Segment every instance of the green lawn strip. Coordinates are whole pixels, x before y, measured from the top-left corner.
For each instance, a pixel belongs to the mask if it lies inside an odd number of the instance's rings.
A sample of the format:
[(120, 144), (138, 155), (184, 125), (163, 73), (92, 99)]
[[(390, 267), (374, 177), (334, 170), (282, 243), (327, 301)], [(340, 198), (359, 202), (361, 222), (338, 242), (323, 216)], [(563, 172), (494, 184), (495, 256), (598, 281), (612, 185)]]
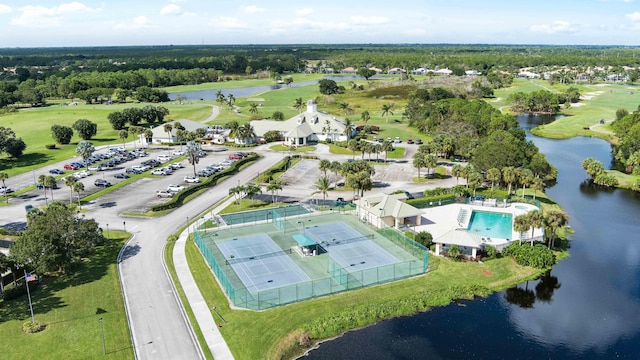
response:
[[(87, 119), (97, 124), (99, 133), (89, 141), (96, 147), (104, 145), (119, 145), (123, 143), (118, 135), (119, 131), (113, 129), (107, 118), (109, 113), (122, 110), (129, 107), (142, 107), (148, 105), (135, 103), (107, 105), (86, 105), (81, 103), (77, 106), (69, 106), (55, 105), (39, 108), (23, 109), (15, 113), (10, 113), (0, 116), (0, 126), (9, 127), (20, 137), (24, 140), (27, 146), (25, 153), (20, 159), (9, 159), (6, 155), (0, 156), (0, 170), (7, 173), (11, 176), (31, 171), (33, 167), (38, 167), (67, 160), (77, 155), (75, 151), (77, 143), (81, 140), (76, 133), (72, 139), (69, 145), (57, 145), (56, 149), (46, 149), (45, 145), (54, 143), (50, 129), (53, 124), (71, 126), (77, 120), (82, 118)], [(168, 103), (161, 104), (171, 111), (165, 121), (187, 118), (196, 121), (204, 120), (211, 115), (211, 106), (203, 103), (198, 103), (187, 105), (180, 105)], [(133, 141), (131, 135), (128, 140)], [(140, 126), (146, 126), (145, 122)]]
[(618, 171), (614, 170), (606, 170), (606, 173), (615, 177), (618, 181), (618, 186), (616, 187), (630, 189), (634, 185), (640, 182), (640, 176), (636, 175), (628, 174)]
[(259, 200), (241, 199), (239, 205), (234, 202), (230, 204), (225, 208), (221, 210), (218, 214), (226, 214), (245, 211), (259, 210), (264, 209), (273, 208), (281, 206), (287, 206), (288, 204), (280, 202), (275, 203)]
[[(0, 344), (0, 352), (4, 358), (13, 359), (27, 358), (58, 359), (81, 359), (94, 358), (133, 359), (131, 340), (117, 270), (116, 260), (120, 249), (130, 234), (119, 231), (111, 230), (109, 234), (112, 242), (107, 245), (98, 247), (93, 255), (67, 274), (44, 278), (37, 291), (31, 292), (35, 320), (48, 325), (43, 332), (32, 334), (22, 333), (22, 324), (30, 320), (28, 301), (27, 296), (5, 302), (0, 299), (0, 331), (4, 339)], [(107, 355), (103, 355), (99, 320), (102, 316)]]
[(404, 157), (404, 156), (406, 152), (406, 148), (402, 147), (394, 146), (394, 150), (389, 152), (387, 155), (387, 158), (390, 159), (398, 159)]
[(458, 286), (485, 286), (493, 290), (500, 290), (525, 280), (534, 278), (543, 271), (516, 265), (509, 259), (499, 259), (488, 261), (482, 264), (474, 263), (455, 262), (434, 256), (430, 257), (431, 270), (427, 275), (302, 302), (259, 312), (231, 309), (227, 300), (193, 242), (189, 241), (186, 248), (189, 265), (209, 308), (215, 306), (228, 323), (223, 325), (221, 331), (235, 357), (239, 359), (276, 358), (276, 349), (287, 348), (279, 343), (289, 334), (311, 323), (314, 319), (338, 313), (344, 310), (369, 304), (381, 304), (388, 301), (397, 301), (420, 292), (425, 293), (427, 305), (446, 305), (451, 299), (441, 299), (436, 291)]
[(270, 149), (276, 151), (281, 151), (286, 152), (284, 151), (301, 152), (306, 152), (315, 151), (317, 147), (309, 145), (305, 146), (299, 146), (295, 147), (292, 149), (289, 147), (281, 144), (277, 144), (272, 146), (271, 145)]
[(330, 143), (329, 145), (328, 143), (330, 153), (333, 154), (347, 155), (360, 156), (362, 152), (356, 151), (355, 153), (347, 148), (338, 146), (332, 143)]
[[(205, 338), (199, 326), (179, 280), (175, 268), (173, 260), (173, 252), (175, 245), (175, 241), (167, 241), (164, 250), (164, 258), (167, 269), (170, 275), (186, 314), (192, 327), (198, 342), (205, 356), (204, 358), (213, 360), (213, 356), (208, 346)], [(179, 230), (176, 234), (180, 234)]]

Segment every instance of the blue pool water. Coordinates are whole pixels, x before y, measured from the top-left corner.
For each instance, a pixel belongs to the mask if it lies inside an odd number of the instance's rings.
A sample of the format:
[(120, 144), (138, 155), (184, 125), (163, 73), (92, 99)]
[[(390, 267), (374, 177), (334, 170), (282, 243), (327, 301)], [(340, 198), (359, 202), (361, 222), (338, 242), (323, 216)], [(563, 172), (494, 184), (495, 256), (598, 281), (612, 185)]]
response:
[(467, 230), (468, 232), (482, 235), (491, 238), (510, 239), (512, 236), (512, 218), (511, 214), (497, 213), (493, 212), (473, 211), (469, 223)]

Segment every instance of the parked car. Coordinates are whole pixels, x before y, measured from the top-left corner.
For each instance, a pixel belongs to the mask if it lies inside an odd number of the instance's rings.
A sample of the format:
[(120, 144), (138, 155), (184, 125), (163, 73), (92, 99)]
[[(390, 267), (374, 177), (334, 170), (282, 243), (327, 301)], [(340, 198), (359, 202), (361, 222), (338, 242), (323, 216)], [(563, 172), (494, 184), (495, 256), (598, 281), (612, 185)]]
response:
[(184, 168), (184, 165), (181, 163), (173, 163), (169, 165), (168, 165), (171, 169), (176, 170), (181, 169), (179, 168)]
[(88, 167), (88, 170), (91, 171), (102, 171), (103, 169), (102, 165), (100, 164), (96, 165), (93, 165)]
[(184, 190), (185, 188), (184, 186), (177, 184), (171, 184), (167, 187), (167, 191), (170, 192), (178, 192)]
[(122, 179), (126, 179), (131, 177), (125, 173), (116, 173), (115, 175), (114, 173), (114, 178)]
[(171, 156), (167, 155), (158, 155), (157, 158), (157, 160), (161, 162), (165, 162), (169, 161), (173, 159)]
[(79, 167), (72, 164), (66, 164), (62, 167), (66, 170), (77, 170)]
[(378, 138), (377, 141), (379, 143), (383, 143), (384, 139), (382, 138)]
[(421, 139), (417, 139), (415, 142), (415, 144), (421, 145), (422, 143), (423, 145), (423, 141)]
[(200, 177), (207, 177), (213, 174), (212, 173), (212, 172), (206, 169), (202, 169), (197, 171), (196, 175)]
[(401, 143), (401, 141), (400, 137), (395, 137), (395, 138), (394, 142), (397, 143)]
[(408, 139), (407, 142), (407, 144), (414, 144), (414, 141), (412, 139)]
[(236, 154), (232, 154), (227, 157), (230, 159), (235, 160), (239, 160), (243, 158), (242, 156)]
[(64, 174), (64, 171), (56, 168), (57, 169), (53, 169), (49, 170), (49, 173), (52, 174), (59, 175)]
[(14, 192), (14, 190), (9, 187), (1, 186), (0, 187), (0, 194), (2, 194), (2, 195)]
[(192, 176), (185, 176), (184, 179), (185, 182), (188, 183), (200, 183), (200, 179), (198, 177)]
[(163, 176), (167, 175), (166, 171), (163, 169), (154, 169), (151, 173), (152, 175), (156, 175)]
[(243, 158), (247, 156), (247, 154), (243, 152), (236, 152), (233, 154), (239, 156)]
[(156, 190), (156, 196), (158, 196), (160, 198), (169, 198), (173, 197), (174, 193), (167, 191), (162, 190), (158, 190), (157, 192)]
[(131, 168), (127, 168), (125, 171), (125, 173), (130, 174), (140, 174), (144, 172), (134, 167)]
[(95, 186), (108, 187), (112, 185), (110, 182), (104, 179), (96, 179), (94, 183)]
[(176, 150), (172, 152), (172, 155), (177, 156), (184, 156), (185, 154), (185, 152), (184, 151)]
[[(52, 186), (48, 186), (45, 188), (50, 189), (58, 189), (58, 186), (55, 182)], [(41, 183), (37, 183), (36, 185), (37, 189), (42, 189), (46, 187)]]

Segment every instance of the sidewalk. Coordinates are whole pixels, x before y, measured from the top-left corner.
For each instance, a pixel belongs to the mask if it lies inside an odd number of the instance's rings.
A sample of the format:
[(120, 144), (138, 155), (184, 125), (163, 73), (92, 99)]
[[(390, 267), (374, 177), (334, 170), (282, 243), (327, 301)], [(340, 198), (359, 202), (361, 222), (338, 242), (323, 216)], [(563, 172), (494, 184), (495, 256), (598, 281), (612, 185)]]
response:
[[(190, 230), (188, 228), (182, 232), (174, 247), (173, 256), (174, 266), (180, 283), (200, 329), (213, 356), (217, 360), (229, 360), (234, 358), (219, 330), (218, 326), (215, 321), (192, 275), (187, 262), (185, 250), (186, 242)], [(212, 211), (215, 213), (224, 208), (234, 201), (233, 196)], [(209, 216), (204, 215), (204, 221), (211, 218), (211, 212), (208, 212)]]

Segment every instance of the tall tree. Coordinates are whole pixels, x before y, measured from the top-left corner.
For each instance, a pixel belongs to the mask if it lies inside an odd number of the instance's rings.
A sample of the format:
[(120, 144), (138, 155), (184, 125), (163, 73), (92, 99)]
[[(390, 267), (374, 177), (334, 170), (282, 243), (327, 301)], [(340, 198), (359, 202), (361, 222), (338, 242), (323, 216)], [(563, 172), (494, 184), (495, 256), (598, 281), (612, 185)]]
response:
[(533, 246), (534, 238), (534, 232), (536, 228), (541, 228), (543, 225), (543, 215), (541, 211), (539, 210), (535, 210), (528, 212), (526, 215), (529, 223), (531, 227), (531, 246)]
[(511, 188), (513, 183), (516, 182), (517, 178), (516, 172), (514, 167), (510, 166), (502, 168), (502, 176), (505, 183), (507, 183), (508, 187), (508, 193), (506, 194), (510, 195), (511, 193)]
[(330, 188), (330, 182), (328, 178), (329, 177), (323, 176), (319, 178), (318, 178), (314, 184), (314, 186), (317, 190), (313, 193), (321, 193), (323, 197), (323, 206), (326, 201), (326, 196)]
[(60, 144), (69, 144), (73, 135), (73, 129), (69, 127), (65, 126), (57, 125), (53, 125), (51, 128), (52, 136), (55, 141)]
[(330, 161), (326, 159), (322, 159), (319, 163), (319, 170), (322, 171), (325, 177), (327, 176), (327, 171), (330, 170), (331, 164), (331, 162)]
[(491, 189), (493, 192), (495, 182), (500, 182), (501, 178), (501, 173), (499, 169), (495, 168), (490, 168), (487, 172), (486, 176), (489, 181), (491, 181)]
[(126, 144), (126, 140), (129, 136), (129, 132), (128, 131), (123, 129), (119, 131), (119, 137), (122, 141), (123, 145), (123, 149), (127, 148), (126, 147), (125, 142)]
[(249, 112), (254, 115), (258, 113), (258, 105), (255, 103), (251, 103), (249, 106)]
[(254, 205), (254, 201), (256, 196), (262, 194), (262, 190), (261, 190), (260, 186), (254, 185), (255, 184), (250, 184), (246, 186), (245, 191), (246, 195), (250, 198), (252, 202), (252, 206)]
[(513, 220), (513, 227), (514, 231), (520, 233), (519, 241), (521, 245), (525, 233), (526, 232), (531, 228), (531, 224), (530, 220), (527, 216), (526, 214), (516, 216)]
[(531, 184), (531, 188), (532, 188), (534, 192), (533, 194), (533, 198), (534, 202), (536, 200), (536, 196), (538, 191), (542, 192), (544, 189), (544, 182), (540, 177), (536, 176), (533, 180)]
[(46, 189), (45, 182), (47, 176), (43, 174), (42, 174), (38, 176), (38, 183), (42, 185), (43, 193), (44, 191), (45, 206), (47, 206), (48, 205), (47, 200), (47, 193)]
[(532, 171), (528, 169), (523, 169), (522, 171), (519, 179), (520, 183), (523, 187), (522, 196), (524, 199), (526, 186), (530, 185), (533, 182), (534, 178)]
[(385, 116), (386, 120), (386, 123), (388, 123), (388, 118), (389, 114), (393, 115), (392, 108), (393, 110), (394, 104), (392, 103), (390, 104), (383, 104), (382, 107), (382, 116)]
[(296, 98), (294, 102), (293, 107), (301, 113), (304, 105), (303, 103), (303, 99), (301, 98)]
[(78, 119), (72, 126), (73, 128), (83, 140), (89, 140), (97, 134), (97, 124), (92, 122), (87, 119)]
[(344, 124), (345, 128), (343, 134), (349, 139), (353, 133), (354, 129), (354, 125), (353, 121), (348, 118), (345, 118)]
[(366, 110), (361, 113), (361, 117), (360, 117), (364, 124), (366, 126), (371, 117), (370, 118), (370, 114), (368, 110)]
[(80, 210), (81, 208), (81, 203), (80, 196), (82, 191), (84, 191), (84, 184), (81, 182), (79, 181), (73, 184), (73, 191), (77, 193), (78, 199), (78, 206)]
[(185, 151), (187, 159), (189, 162), (193, 167), (193, 173), (195, 177), (196, 175), (196, 165), (199, 163), (201, 148), (199, 143), (195, 141), (189, 141), (186, 146)]
[(451, 169), (451, 175), (456, 177), (456, 187), (459, 183), (459, 177), (462, 176), (463, 172), (463, 166), (460, 164), (454, 164)]
[(548, 247), (552, 249), (555, 245), (555, 240), (557, 237), (557, 231), (562, 228), (565, 227), (569, 220), (569, 217), (564, 211), (556, 209), (551, 209), (543, 212), (543, 222), (545, 230), (545, 234), (549, 240)]
[(76, 149), (76, 153), (83, 159), (85, 167), (88, 171), (88, 158), (92, 156), (92, 155), (95, 151), (95, 149), (93, 145), (87, 141), (80, 141), (77, 146)]
[(173, 129), (173, 128), (172, 124), (166, 123), (168, 124), (164, 124), (163, 129), (165, 133), (167, 133), (168, 142), (172, 142), (172, 139), (171, 132)]
[(384, 151), (385, 155), (384, 159), (385, 163), (387, 163), (388, 155), (388, 153), (394, 151), (394, 148), (392, 143), (386, 140), (383, 140), (382, 145), (382, 149), (380, 150)]
[(70, 193), (69, 204), (70, 206), (73, 202), (73, 187), (76, 182), (78, 182), (78, 179), (75, 177), (71, 175), (69, 175), (64, 178), (64, 183), (68, 188), (69, 186)]
[(282, 190), (282, 184), (280, 181), (276, 180), (272, 180), (268, 185), (267, 183), (266, 190), (272, 193), (272, 203), (276, 203), (277, 201), (277, 192)]

